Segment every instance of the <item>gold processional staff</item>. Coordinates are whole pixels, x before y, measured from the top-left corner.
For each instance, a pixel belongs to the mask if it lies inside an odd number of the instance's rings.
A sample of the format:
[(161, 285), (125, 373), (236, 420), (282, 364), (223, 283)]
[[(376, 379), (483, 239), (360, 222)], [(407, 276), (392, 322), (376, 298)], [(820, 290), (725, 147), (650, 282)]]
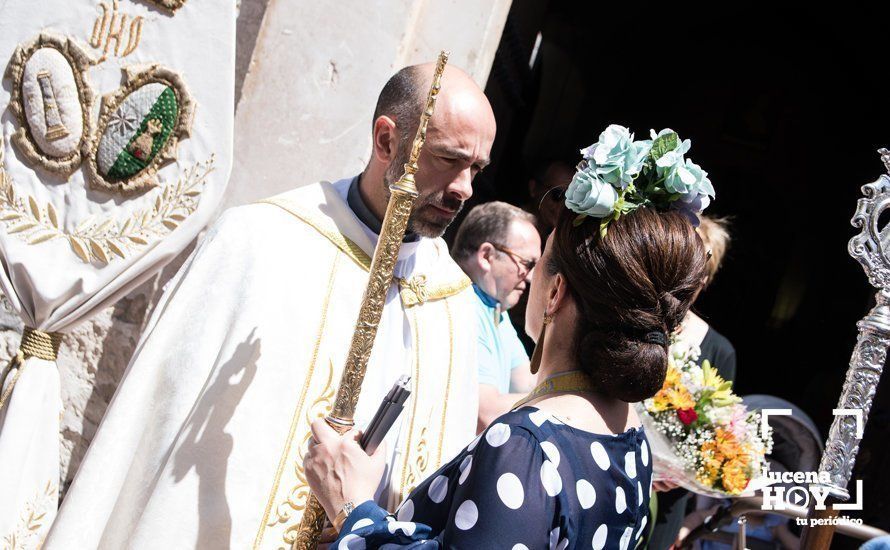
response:
[[(432, 83), (413, 143), (409, 160), (400, 179), (390, 186), (391, 193), (370, 269), (369, 279), (363, 298), (357, 322), (331, 414), (326, 417), (326, 421), (342, 434), (354, 426), (354, 416), (367, 366), (383, 310), (387, 292), (392, 282), (394, 268), (406, 230), (409, 217), (418, 194), (414, 178), (418, 168), (417, 162), (426, 137), (427, 126), (433, 113), (449, 53), (443, 50), (439, 55)], [(314, 495), (310, 494), (292, 549), (297, 550), (315, 550), (326, 519), (324, 510)]]

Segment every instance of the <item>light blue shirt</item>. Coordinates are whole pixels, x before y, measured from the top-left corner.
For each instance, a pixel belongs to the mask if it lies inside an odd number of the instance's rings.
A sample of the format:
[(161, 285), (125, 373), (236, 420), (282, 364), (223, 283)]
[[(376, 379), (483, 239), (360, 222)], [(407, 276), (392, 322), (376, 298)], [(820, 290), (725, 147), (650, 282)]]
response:
[(497, 313), (498, 302), (473, 283), (473, 288), (477, 296), (476, 308), (478, 324), (478, 336), (477, 355), (479, 383), (493, 385), (502, 394), (509, 393), (510, 387), (511, 371), (515, 368), (526, 364), (530, 360), (506, 312)]

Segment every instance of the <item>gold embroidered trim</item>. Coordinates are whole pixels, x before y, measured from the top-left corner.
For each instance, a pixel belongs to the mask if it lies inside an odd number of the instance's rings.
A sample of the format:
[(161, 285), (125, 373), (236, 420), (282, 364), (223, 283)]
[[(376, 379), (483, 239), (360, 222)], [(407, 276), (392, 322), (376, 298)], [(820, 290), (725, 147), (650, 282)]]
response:
[[(281, 513), (277, 512), (278, 518), (270, 524), (269, 519), (278, 491), (282, 474), (286, 465), (295, 433), (299, 424), (299, 421), (308, 390), (314, 373), (320, 347), (327, 324), (327, 315), (331, 298), (340, 257), (339, 251), (335, 256), (331, 268), (315, 341), (306, 377), (292, 419), (289, 431), (274, 479), (272, 488), (259, 529), (252, 548), (259, 548), (266, 528), (280, 521), (287, 521), (281, 519)], [(297, 462), (298, 481), (305, 482), (305, 476), (301, 476), (302, 472), (302, 462)], [(293, 496), (298, 490), (299, 484), (288, 494)], [(329, 378), (329, 386), (332, 379), (333, 366)]]
[[(51, 172), (67, 177), (82, 164), (81, 148), (89, 141), (92, 126), (90, 120), (94, 97), (94, 93), (89, 83), (88, 73), (92, 60), (88, 53), (71, 38), (64, 38), (49, 32), (43, 32), (36, 38), (17, 47), (12, 56), (7, 69), (7, 77), (11, 79), (12, 85), (9, 109), (18, 121), (19, 127), (10, 140), (27, 160)], [(82, 120), (82, 133), (79, 145), (66, 157), (54, 157), (44, 154), (33, 137), (24, 107), (24, 98), (22, 94), (22, 82), (25, 66), (32, 55), (38, 50), (47, 47), (55, 49), (64, 57), (70, 66), (76, 85)]]
[(458, 281), (433, 285), (427, 285), (425, 275), (419, 275), (406, 279), (398, 279), (400, 290), (400, 294), (403, 304), (407, 308), (422, 304), (428, 301), (434, 301), (447, 298), (457, 294), (471, 286), (470, 278), (464, 277)]
[(208, 176), (214, 169), (215, 157), (211, 156), (206, 162), (196, 164), (182, 173), (175, 184), (167, 185), (151, 207), (134, 212), (121, 224), (112, 216), (90, 216), (82, 222), (71, 232), (64, 230), (52, 202), (42, 206), (32, 195), (19, 196), (11, 178), (5, 170), (3, 142), (0, 135), (0, 219), (9, 234), (16, 234), (27, 243), (34, 245), (59, 238), (66, 239), (74, 253), (85, 263), (95, 261), (101, 264), (107, 264), (117, 257), (126, 258), (129, 252), (143, 247), (173, 231), (183, 221), (195, 211), (200, 201), (200, 194)]
[(454, 347), (453, 320), (448, 300), (446, 298), (443, 303), (445, 308), (448, 321), (449, 351), (449, 359), (445, 395), (442, 404), (441, 426), (439, 435), (437, 461), (435, 467), (436, 469), (441, 465), (442, 459), (443, 444), (446, 421), (446, 415), (452, 380)]
[(47, 532), (39, 533), (47, 525), (46, 517), (51, 507), (55, 507), (55, 502), (58, 498), (55, 485), (49, 480), (43, 490), (36, 493), (34, 497), (25, 506), (21, 514), (19, 522), (11, 532), (4, 536), (4, 550), (13, 550), (38, 549), (42, 546)]
[(300, 208), (291, 202), (277, 197), (272, 197), (258, 202), (277, 206), (300, 219), (307, 224), (312, 227), (329, 240), (338, 248), (364, 270), (369, 272), (372, 258), (366, 253), (354, 242), (342, 234), (330, 228), (327, 219)]
[[(129, 195), (140, 193), (157, 186), (156, 172), (164, 165), (176, 159), (176, 152), (179, 141), (188, 137), (190, 133), (196, 105), (182, 77), (177, 73), (158, 64), (153, 64), (147, 67), (128, 67), (124, 69), (126, 82), (116, 90), (103, 96), (96, 132), (92, 139), (84, 144), (83, 153), (86, 158), (85, 167), (85, 176), (92, 188), (107, 192)], [(162, 148), (156, 153), (147, 166), (135, 174), (119, 181), (108, 181), (99, 172), (97, 163), (98, 149), (103, 136), (108, 130), (109, 120), (128, 96), (140, 88), (150, 83), (159, 83), (171, 88), (175, 95), (178, 112), (176, 122)]]
[[(302, 459), (308, 451), (308, 444), (311, 437), (311, 423), (319, 418), (323, 418), (329, 414), (333, 406), (335, 394), (334, 371), (333, 363), (329, 358), (328, 363), (327, 379), (320, 395), (313, 402), (307, 410), (305, 416), (307, 428), (298, 448), (297, 457), (293, 464), (297, 480), (297, 484), (293, 487), (284, 502), (279, 505), (277, 521), (269, 522), (273, 525), (277, 523), (285, 523), (292, 518), (291, 511), (305, 512), (310, 490), (303, 466)], [(300, 521), (296, 520), (282, 533), (282, 540), (289, 546), (295, 542), (300, 528)]]
[(414, 482), (415, 476), (411, 470), (410, 455), (418, 404), (419, 400), (420, 382), (420, 329), (417, 314), (417, 310), (411, 310), (412, 316), (414, 323), (415, 366), (412, 383), (414, 387), (414, 391), (411, 397), (413, 401), (407, 441), (400, 485), (400, 502), (404, 500), (409, 493), (408, 486)]

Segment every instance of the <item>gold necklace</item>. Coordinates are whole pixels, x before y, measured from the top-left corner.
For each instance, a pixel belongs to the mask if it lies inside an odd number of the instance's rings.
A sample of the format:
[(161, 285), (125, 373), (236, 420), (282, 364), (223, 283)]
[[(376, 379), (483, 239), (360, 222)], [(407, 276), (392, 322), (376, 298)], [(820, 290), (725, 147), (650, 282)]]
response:
[(588, 375), (578, 370), (575, 370), (555, 375), (550, 377), (541, 383), (531, 391), (528, 395), (521, 399), (514, 405), (514, 409), (520, 407), (537, 398), (545, 395), (560, 392), (594, 392), (594, 385)]

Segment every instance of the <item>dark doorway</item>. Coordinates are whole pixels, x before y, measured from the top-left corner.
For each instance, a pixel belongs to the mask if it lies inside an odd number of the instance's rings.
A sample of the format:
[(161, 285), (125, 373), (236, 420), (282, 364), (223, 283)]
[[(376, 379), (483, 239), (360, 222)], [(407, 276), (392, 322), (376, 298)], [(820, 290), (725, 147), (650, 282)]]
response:
[[(714, 4), (694, 17), (674, 3), (653, 6), (622, 3), (514, 0), (486, 91), (492, 101), (499, 125), (492, 166), (478, 177), (473, 202), (499, 199), (521, 205), (528, 203), (528, 181), (540, 163), (555, 158), (577, 163), (578, 149), (591, 143), (610, 122), (628, 126), (639, 135), (668, 126), (692, 141), (692, 156), (709, 172), (718, 196), (708, 213), (732, 218), (732, 244), (722, 272), (696, 305), (700, 314), (734, 343), (738, 353), (737, 391), (741, 394), (764, 393), (788, 399), (811, 415), (825, 438), (855, 341), (856, 323), (872, 305), (874, 291), (845, 248), (854, 231), (849, 222), (862, 186), (885, 171), (875, 149), (890, 145), (890, 96), (885, 85), (890, 64), (886, 42), (890, 8), (821, 9), (748, 4)], [(890, 387), (886, 379), (877, 395), (853, 476), (865, 480), (865, 511), (849, 513), (890, 531)], [(835, 547), (858, 547), (858, 542), (837, 535)]]

